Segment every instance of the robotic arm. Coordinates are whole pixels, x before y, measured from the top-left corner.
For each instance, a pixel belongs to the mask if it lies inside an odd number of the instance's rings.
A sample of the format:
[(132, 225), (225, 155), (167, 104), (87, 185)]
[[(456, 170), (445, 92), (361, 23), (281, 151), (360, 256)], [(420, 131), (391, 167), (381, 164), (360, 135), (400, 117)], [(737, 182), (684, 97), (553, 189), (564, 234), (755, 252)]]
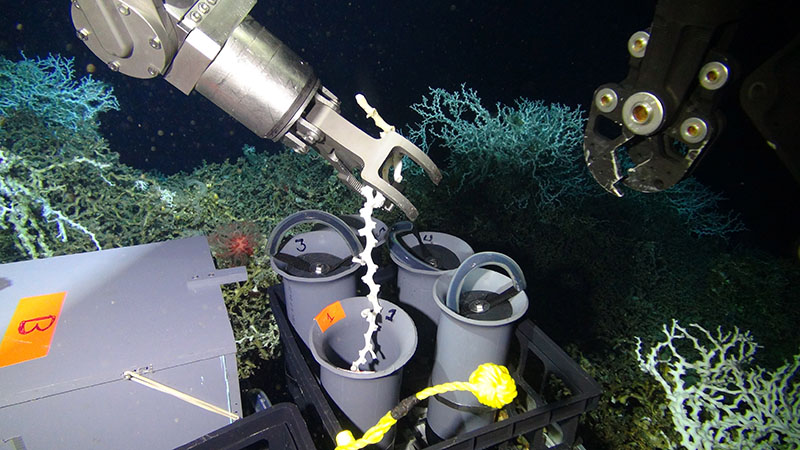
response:
[[(431, 159), (414, 144), (393, 131), (385, 131), (378, 140), (373, 138), (340, 116), (339, 100), (323, 86), (310, 66), (247, 14), (255, 6), (256, 0), (72, 0), (71, 13), (77, 36), (111, 69), (133, 77), (145, 79), (163, 75), (166, 80), (187, 95), (195, 89), (259, 136), (283, 143), (297, 152), (306, 153), (313, 147), (337, 170), (339, 179), (357, 192), (363, 184), (371, 185), (413, 220), (419, 212), (398, 189), (398, 182), (390, 178), (391, 169), (397, 167), (404, 155), (422, 167), (432, 181), (438, 185), (442, 175)], [(360, 168), (360, 181), (352, 172)]]
[[(730, 90), (739, 69), (727, 52), (746, 5), (745, 0), (663, 0), (658, 2), (652, 24), (648, 30), (634, 33), (628, 41), (630, 59), (628, 76), (621, 82), (602, 85), (595, 91), (585, 132), (584, 145), (585, 160), (592, 175), (607, 191), (622, 197), (619, 183), (641, 192), (658, 192), (670, 188), (691, 171), (722, 130), (725, 119), (717, 108), (721, 95)], [(746, 78), (741, 84), (740, 103), (756, 127), (796, 178), (800, 182), (800, 153), (797, 148), (800, 137), (796, 123), (798, 94), (796, 80), (800, 73), (800, 39), (795, 38)]]

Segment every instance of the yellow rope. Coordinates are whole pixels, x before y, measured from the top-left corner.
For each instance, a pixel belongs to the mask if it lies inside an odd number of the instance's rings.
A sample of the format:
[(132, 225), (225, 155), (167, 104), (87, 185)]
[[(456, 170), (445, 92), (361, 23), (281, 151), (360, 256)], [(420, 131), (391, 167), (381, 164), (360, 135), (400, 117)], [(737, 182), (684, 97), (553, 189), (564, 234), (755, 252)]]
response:
[[(470, 376), (468, 382), (450, 382), (423, 389), (414, 396), (419, 400), (423, 400), (433, 395), (454, 391), (471, 391), (481, 403), (492, 408), (500, 408), (513, 401), (517, 394), (515, 383), (506, 367), (488, 363), (479, 366)], [(336, 436), (337, 450), (358, 450), (368, 445), (378, 443), (396, 422), (399, 418), (393, 418), (391, 410), (380, 419), (376, 425), (367, 430), (361, 438), (356, 440), (350, 430), (344, 430)]]
[(377, 424), (366, 431), (362, 437), (356, 440), (353, 435), (349, 430), (345, 430), (339, 433), (336, 437), (336, 441), (337, 445), (336, 450), (357, 450), (371, 444), (376, 444), (380, 442), (384, 436), (396, 422), (389, 412), (380, 419)]

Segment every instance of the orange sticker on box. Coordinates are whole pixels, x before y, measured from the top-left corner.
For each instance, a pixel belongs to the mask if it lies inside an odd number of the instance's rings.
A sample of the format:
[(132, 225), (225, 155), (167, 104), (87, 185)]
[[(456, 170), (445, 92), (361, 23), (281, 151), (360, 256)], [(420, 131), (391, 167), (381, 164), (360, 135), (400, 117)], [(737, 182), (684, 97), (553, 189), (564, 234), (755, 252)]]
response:
[(322, 333), (323, 333), (331, 326), (340, 320), (346, 317), (345, 313), (340, 302), (337, 301), (323, 308), (318, 315), (314, 319), (317, 323)]
[(61, 311), (66, 292), (61, 292), (24, 298), (20, 300), (0, 344), (0, 368), (22, 362), (47, 356)]

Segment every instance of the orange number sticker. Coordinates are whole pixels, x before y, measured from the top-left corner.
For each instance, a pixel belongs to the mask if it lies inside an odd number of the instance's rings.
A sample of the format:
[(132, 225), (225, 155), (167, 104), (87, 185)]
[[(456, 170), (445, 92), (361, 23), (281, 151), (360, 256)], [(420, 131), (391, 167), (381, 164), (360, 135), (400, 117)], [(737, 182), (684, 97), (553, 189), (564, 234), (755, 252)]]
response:
[(323, 308), (318, 315), (314, 319), (317, 323), (322, 333), (323, 333), (333, 324), (346, 317), (346, 315), (339, 301), (337, 301)]
[(61, 292), (37, 296), (22, 298), (19, 302), (0, 344), (0, 367), (3, 367), (46, 356), (49, 351), (66, 292)]

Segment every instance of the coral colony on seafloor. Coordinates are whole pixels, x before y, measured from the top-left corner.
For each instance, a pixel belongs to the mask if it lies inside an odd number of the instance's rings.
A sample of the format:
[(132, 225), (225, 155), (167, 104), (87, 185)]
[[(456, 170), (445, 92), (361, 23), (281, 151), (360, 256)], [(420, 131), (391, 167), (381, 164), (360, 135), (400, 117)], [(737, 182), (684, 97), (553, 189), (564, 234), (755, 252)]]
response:
[(757, 346), (750, 333), (737, 330), (724, 334), (719, 328), (714, 334), (695, 323), (683, 328), (674, 319), (670, 327), (664, 325), (663, 330), (666, 340), (658, 343), (645, 354), (637, 337), (636, 353), (641, 370), (652, 375), (665, 391), (675, 429), (681, 437), (681, 445), (688, 449), (748, 448), (753, 449), (772, 449), (783, 442), (800, 443), (800, 428), (797, 423), (800, 416), (800, 393), (797, 389), (797, 372), (800, 367), (800, 355), (796, 355), (791, 363), (786, 363), (773, 372), (752, 365)]

